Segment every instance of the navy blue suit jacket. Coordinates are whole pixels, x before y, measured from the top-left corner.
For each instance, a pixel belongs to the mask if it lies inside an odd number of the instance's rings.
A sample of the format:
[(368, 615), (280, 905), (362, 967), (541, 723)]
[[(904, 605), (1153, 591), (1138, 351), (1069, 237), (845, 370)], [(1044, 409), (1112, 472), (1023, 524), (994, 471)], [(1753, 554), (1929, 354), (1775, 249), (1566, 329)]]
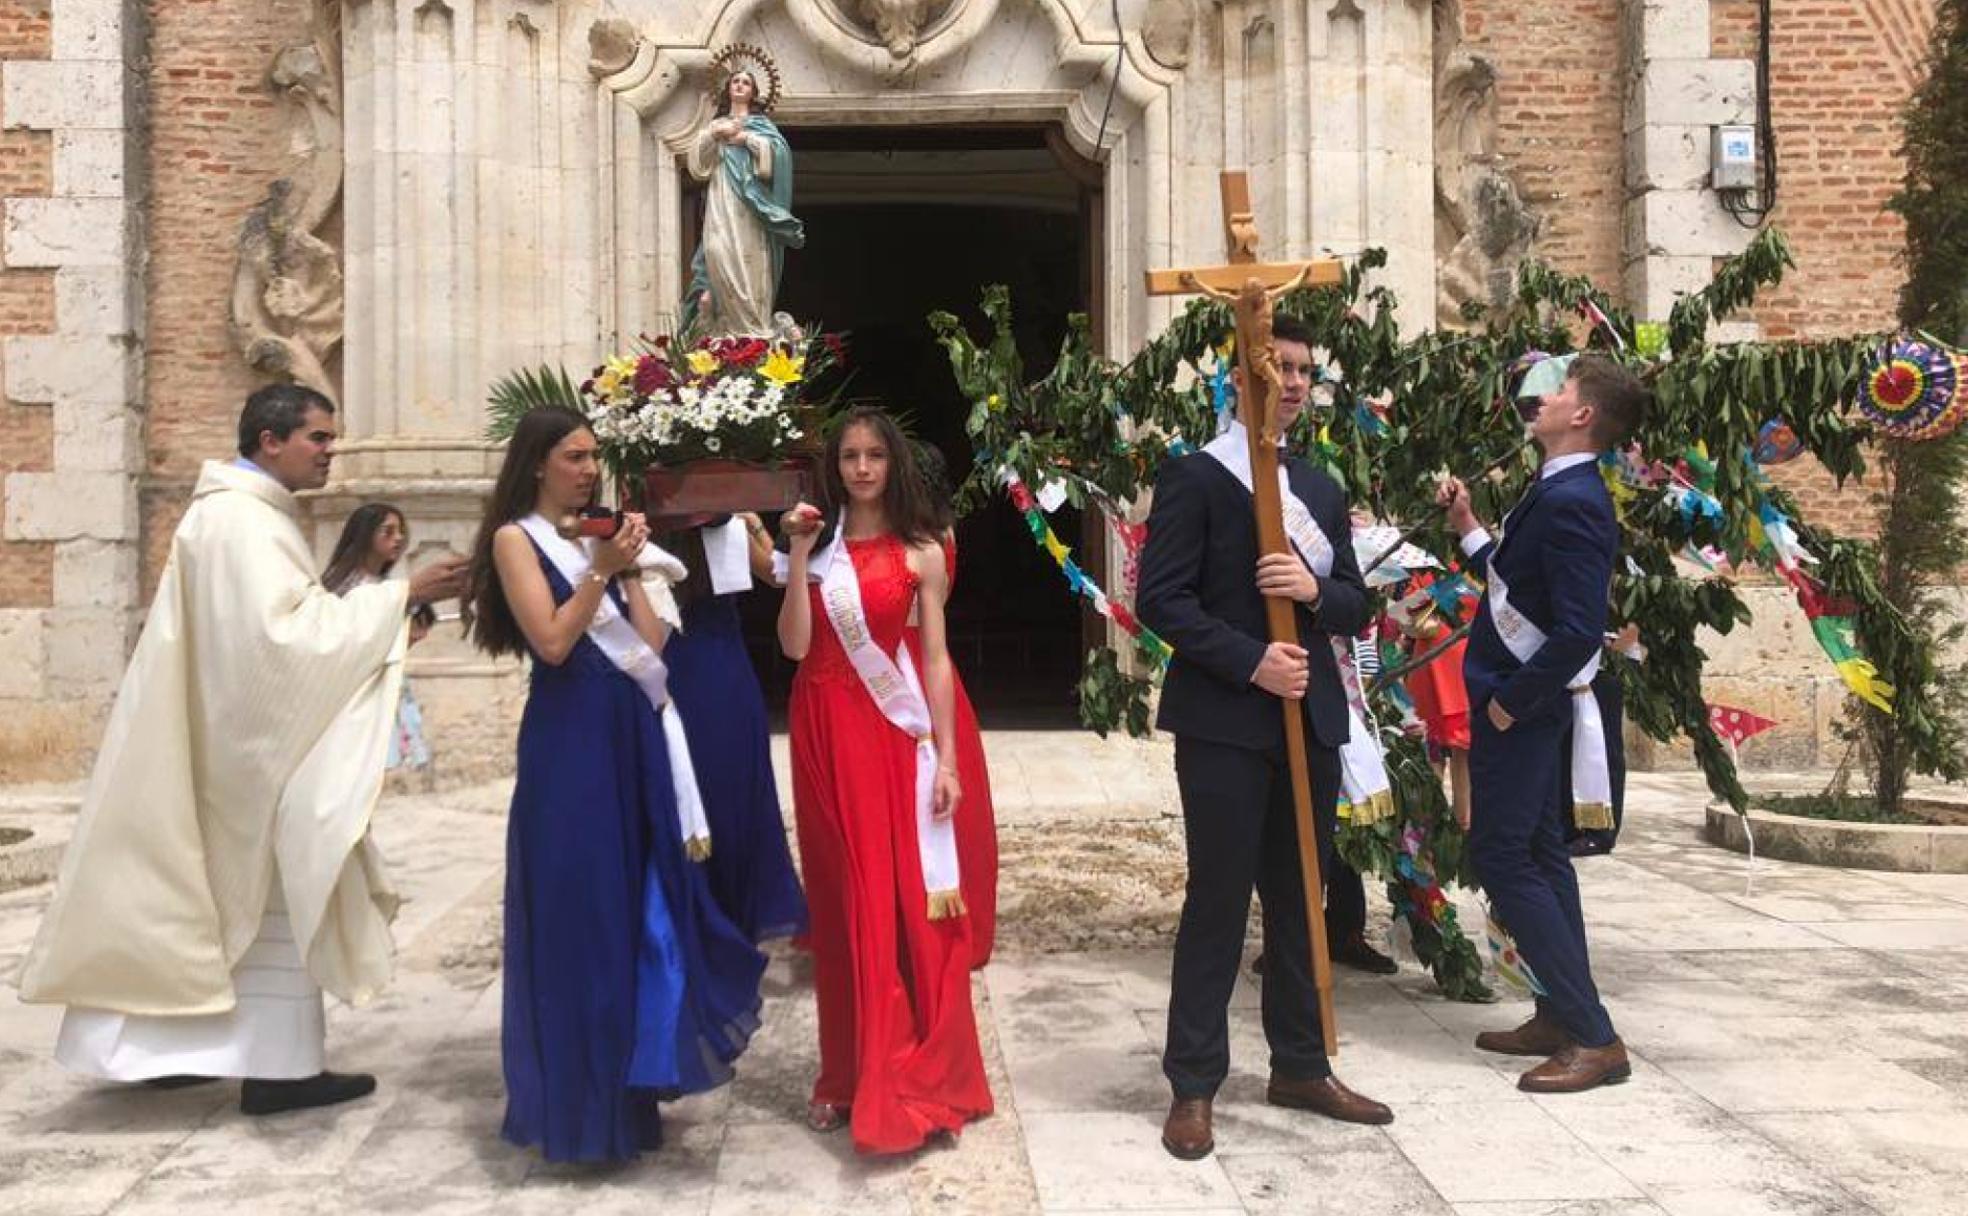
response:
[(1486, 579), (1493, 568), (1502, 574), (1512, 606), (1547, 636), (1543, 645), (1523, 664), (1508, 650), (1496, 628), (1486, 594), (1472, 628), (1464, 661), (1464, 676), (1472, 713), (1482, 712), (1492, 698), (1514, 719), (1522, 721), (1548, 715), (1570, 717), (1566, 686), (1600, 649), (1608, 616), (1609, 590), (1621, 535), (1612, 501), (1595, 462), (1585, 462), (1538, 481), (1506, 518), (1503, 538), (1472, 554), (1471, 568)]
[[(1255, 585), (1258, 546), (1251, 496), (1218, 460), (1199, 452), (1168, 460), (1158, 475), (1140, 567), (1136, 611), (1140, 619), (1173, 646), (1175, 654), (1164, 680), (1157, 723), (1161, 730), (1252, 750), (1283, 747), (1283, 726), (1277, 698), (1249, 682), (1269, 644), (1264, 602)], [(1356, 634), (1369, 623), (1369, 600), (1350, 542), (1350, 520), (1344, 492), (1336, 482), (1300, 459), (1287, 459), (1288, 482), (1334, 545), (1332, 574), (1320, 577), (1317, 607), (1297, 606), (1299, 642), (1309, 653), (1310, 676), (1304, 704), (1313, 740), (1337, 748), (1349, 739), (1345, 694), (1330, 643), (1330, 637)]]

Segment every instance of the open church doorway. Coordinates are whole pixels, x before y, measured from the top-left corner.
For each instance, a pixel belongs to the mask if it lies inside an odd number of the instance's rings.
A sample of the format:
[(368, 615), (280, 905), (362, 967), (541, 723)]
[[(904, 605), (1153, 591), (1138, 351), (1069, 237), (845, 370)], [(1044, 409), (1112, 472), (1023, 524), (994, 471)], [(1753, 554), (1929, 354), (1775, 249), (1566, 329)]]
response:
[[(1099, 312), (1099, 173), (1046, 127), (916, 127), (904, 128), (787, 127), (797, 166), (793, 208), (805, 224), (806, 246), (788, 254), (777, 306), (801, 320), (848, 333), (850, 378), (842, 401), (880, 405), (901, 417), (910, 434), (941, 451), (954, 486), (971, 473), (974, 459), (963, 424), (970, 408), (924, 318), (934, 309), (955, 313), (980, 340), (985, 333), (977, 302), (986, 284), (1009, 286), (1019, 346), (1030, 378), (1050, 368), (1072, 312)], [(985, 728), (1058, 727), (1076, 724), (1076, 686), (1082, 653), (1102, 635), (1019, 517), (999, 495), (957, 523), (957, 582), (948, 613), (952, 654)], [(774, 709), (782, 706), (795, 666), (778, 654), (774, 632), (777, 596), (745, 596), (747, 642)], [(1064, 509), (1050, 521), (1090, 571), (1102, 569), (1101, 521)]]

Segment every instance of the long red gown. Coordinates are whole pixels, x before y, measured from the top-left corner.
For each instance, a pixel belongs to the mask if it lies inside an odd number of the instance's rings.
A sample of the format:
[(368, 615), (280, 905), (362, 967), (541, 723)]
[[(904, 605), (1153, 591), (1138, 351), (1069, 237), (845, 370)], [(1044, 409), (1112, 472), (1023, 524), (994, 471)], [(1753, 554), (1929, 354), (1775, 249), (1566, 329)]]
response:
[[(961, 793), (955, 820), (961, 889), (971, 920), (972, 967), (984, 967), (993, 953), (998, 892), (998, 845), (988, 766), (977, 716), (958, 672), (952, 664), (958, 777)], [(956, 576), (955, 539), (946, 536), (943, 541), (950, 587), (954, 587)], [(905, 637), (920, 671), (922, 658), (919, 629), (911, 623)]]
[[(818, 584), (808, 584), (813, 638), (793, 683), (789, 712), (796, 827), (807, 885), (819, 1023), (821, 1065), (813, 1100), (851, 1108), (850, 1125), (856, 1149), (874, 1154), (912, 1151), (938, 1130), (952, 1132), (992, 1110), (970, 998), (971, 918), (929, 919), (915, 824), (915, 746), (909, 736), (888, 722), (864, 688), (823, 609)], [(899, 647), (917, 586), (902, 541), (885, 536), (842, 543), (856, 570), (870, 634), (891, 657)]]

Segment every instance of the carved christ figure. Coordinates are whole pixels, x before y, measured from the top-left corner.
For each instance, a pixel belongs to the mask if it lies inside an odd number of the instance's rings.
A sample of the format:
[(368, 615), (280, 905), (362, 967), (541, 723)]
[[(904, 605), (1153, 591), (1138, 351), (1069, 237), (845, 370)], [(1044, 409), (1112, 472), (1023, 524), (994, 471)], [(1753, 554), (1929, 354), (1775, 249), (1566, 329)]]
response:
[[(734, 59), (719, 81), (715, 115), (696, 135), (685, 159), (692, 175), (708, 182), (701, 241), (692, 263), (692, 276), (682, 305), (681, 330), (686, 333), (765, 335), (773, 331), (772, 316), (785, 250), (804, 246), (803, 225), (789, 210), (794, 176), (791, 149), (765, 111), (776, 98), (777, 80), (744, 59)], [(772, 80), (772, 91), (761, 97), (760, 75)]]

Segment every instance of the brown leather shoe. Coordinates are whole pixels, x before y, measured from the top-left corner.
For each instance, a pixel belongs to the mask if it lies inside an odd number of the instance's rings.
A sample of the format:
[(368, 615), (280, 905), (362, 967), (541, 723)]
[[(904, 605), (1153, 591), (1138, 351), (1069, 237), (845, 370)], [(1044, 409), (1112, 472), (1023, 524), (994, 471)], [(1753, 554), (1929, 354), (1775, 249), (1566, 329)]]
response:
[(1393, 1122), (1393, 1114), (1387, 1106), (1352, 1091), (1335, 1077), (1329, 1076), (1315, 1080), (1294, 1080), (1272, 1075), (1267, 1088), (1266, 1099), (1271, 1105), (1312, 1111), (1338, 1121), (1371, 1125), (1385, 1125)]
[(1173, 1100), (1162, 1133), (1162, 1144), (1172, 1156), (1182, 1160), (1198, 1160), (1209, 1155), (1214, 1147), (1212, 1124), (1212, 1098), (1177, 1098)]
[(1481, 1050), (1508, 1055), (1538, 1057), (1551, 1057), (1572, 1043), (1571, 1037), (1555, 1019), (1549, 1018), (1540, 1012), (1519, 1026), (1509, 1031), (1485, 1031), (1476, 1035), (1475, 1044)]
[(1522, 1090), (1535, 1093), (1575, 1093), (1606, 1085), (1623, 1083), (1631, 1077), (1631, 1069), (1627, 1053), (1622, 1042), (1616, 1037), (1609, 1045), (1597, 1049), (1569, 1043), (1550, 1058), (1522, 1074), (1517, 1085)]

